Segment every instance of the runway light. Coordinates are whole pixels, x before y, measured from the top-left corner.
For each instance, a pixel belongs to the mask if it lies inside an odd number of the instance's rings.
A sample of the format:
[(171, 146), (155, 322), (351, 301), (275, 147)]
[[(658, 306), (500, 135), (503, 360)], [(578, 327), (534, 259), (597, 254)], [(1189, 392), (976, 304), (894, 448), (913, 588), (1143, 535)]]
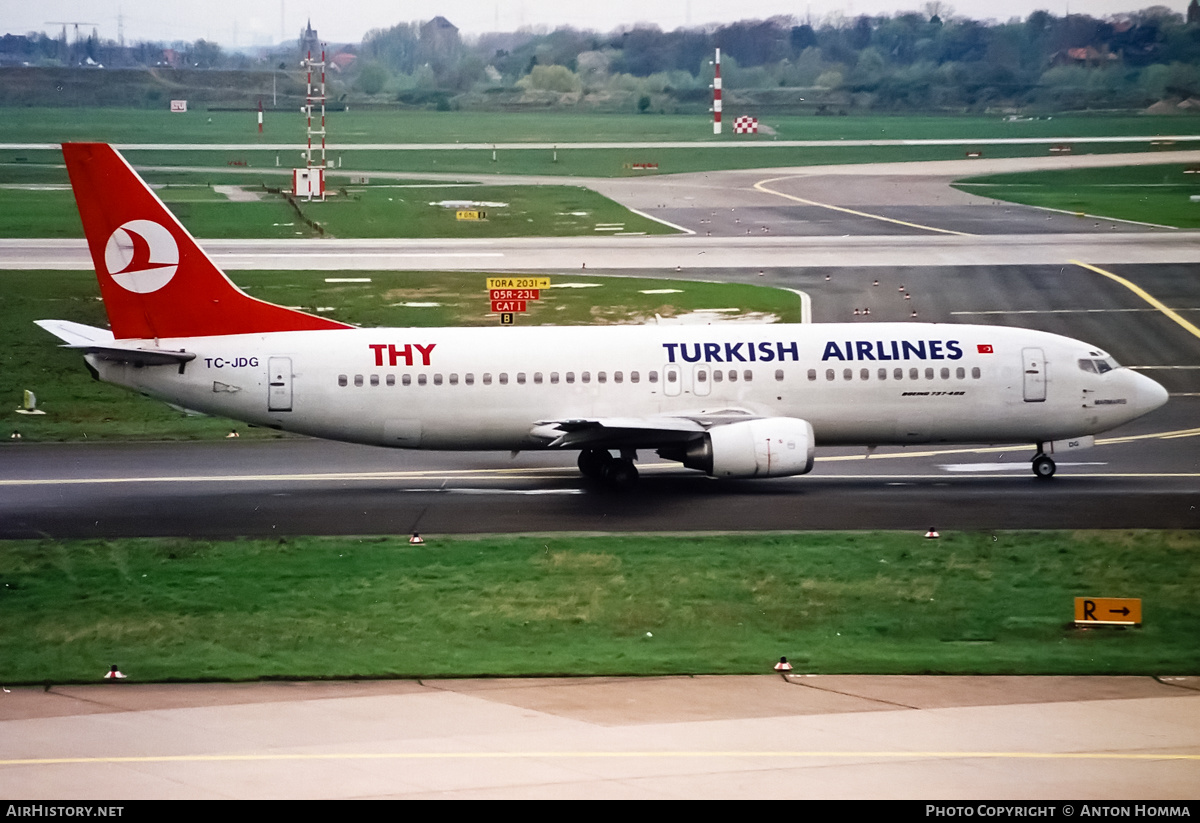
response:
[(782, 673), (793, 670), (791, 664), (788, 662), (786, 657), (781, 657), (778, 663), (774, 665), (774, 670)]

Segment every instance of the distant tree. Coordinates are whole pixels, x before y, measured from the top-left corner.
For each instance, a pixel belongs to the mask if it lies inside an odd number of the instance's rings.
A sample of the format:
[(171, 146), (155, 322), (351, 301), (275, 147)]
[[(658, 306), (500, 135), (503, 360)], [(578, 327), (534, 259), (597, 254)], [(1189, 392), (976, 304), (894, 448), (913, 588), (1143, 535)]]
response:
[(530, 73), (519, 80), (517, 85), (524, 88), (567, 93), (581, 91), (582, 85), (578, 76), (564, 66), (544, 65), (535, 65)]
[(1186, 21), (1188, 25), (1192, 25), (1200, 23), (1200, 0), (1191, 0), (1187, 8), (1186, 17)]
[(651, 98), (647, 95), (642, 95), (638, 100), (637, 106), (639, 113), (645, 113), (650, 108), (651, 102)]
[(372, 61), (362, 66), (354, 85), (359, 90), (368, 95), (374, 95), (380, 93), (387, 82), (389, 74), (386, 68), (380, 62)]

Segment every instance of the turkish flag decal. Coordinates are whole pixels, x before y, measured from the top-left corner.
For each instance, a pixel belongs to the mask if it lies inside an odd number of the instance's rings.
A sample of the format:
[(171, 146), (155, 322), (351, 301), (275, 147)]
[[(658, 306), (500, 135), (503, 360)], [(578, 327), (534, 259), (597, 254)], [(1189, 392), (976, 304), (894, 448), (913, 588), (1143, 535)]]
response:
[(990, 354), (994, 353), (993, 346), (989, 344), (978, 344), (977, 347), (978, 353), (983, 354)]

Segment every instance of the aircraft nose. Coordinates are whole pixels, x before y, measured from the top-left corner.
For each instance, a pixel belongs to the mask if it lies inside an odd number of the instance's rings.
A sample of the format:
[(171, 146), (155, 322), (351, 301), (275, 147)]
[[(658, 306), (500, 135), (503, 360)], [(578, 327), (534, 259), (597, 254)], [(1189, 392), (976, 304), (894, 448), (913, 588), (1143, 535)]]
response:
[(1136, 384), (1137, 409), (1139, 414), (1146, 414), (1163, 406), (1168, 401), (1168, 392), (1161, 384), (1141, 374), (1133, 373), (1137, 379)]

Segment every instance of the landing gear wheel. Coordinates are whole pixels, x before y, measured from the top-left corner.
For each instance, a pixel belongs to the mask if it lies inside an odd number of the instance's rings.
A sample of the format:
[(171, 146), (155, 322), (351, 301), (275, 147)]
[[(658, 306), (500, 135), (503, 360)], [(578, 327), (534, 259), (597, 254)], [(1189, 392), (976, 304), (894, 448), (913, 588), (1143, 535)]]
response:
[(580, 452), (578, 460), (578, 467), (583, 476), (592, 479), (604, 479), (607, 466), (613, 462), (613, 457), (608, 451), (599, 449), (585, 449)]
[(613, 488), (619, 490), (628, 488), (635, 484), (638, 478), (638, 472), (632, 460), (618, 458), (610, 461), (605, 468), (604, 480)]
[(1039, 454), (1032, 460), (1032, 468), (1035, 475), (1038, 479), (1049, 479), (1055, 474), (1056, 468), (1055, 462), (1049, 457), (1044, 454)]

